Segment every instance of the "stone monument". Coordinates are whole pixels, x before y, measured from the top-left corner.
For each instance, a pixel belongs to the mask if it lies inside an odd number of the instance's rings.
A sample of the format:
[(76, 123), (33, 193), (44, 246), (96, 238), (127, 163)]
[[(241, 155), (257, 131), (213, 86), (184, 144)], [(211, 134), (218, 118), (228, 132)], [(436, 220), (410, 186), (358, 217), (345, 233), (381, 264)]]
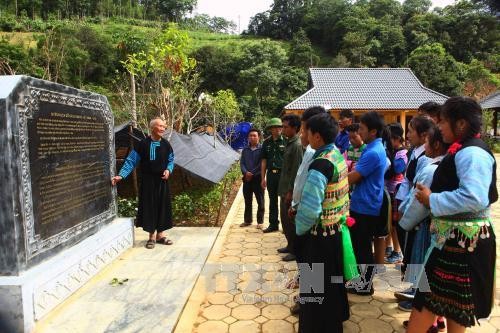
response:
[(84, 284), (105, 266), (133, 244), (133, 224), (131, 219), (118, 219), (116, 215), (116, 190), (111, 187), (110, 180), (115, 174), (113, 115), (106, 97), (96, 94), (25, 76), (0, 76), (0, 182), (0, 311), (0, 331), (27, 332), (32, 331), (36, 320), (40, 319)]

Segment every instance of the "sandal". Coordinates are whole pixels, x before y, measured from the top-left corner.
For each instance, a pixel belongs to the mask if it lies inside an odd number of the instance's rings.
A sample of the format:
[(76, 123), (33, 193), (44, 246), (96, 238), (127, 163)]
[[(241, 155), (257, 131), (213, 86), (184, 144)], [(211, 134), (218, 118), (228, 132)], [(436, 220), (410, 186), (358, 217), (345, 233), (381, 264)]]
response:
[(153, 249), (155, 246), (155, 241), (151, 239), (149, 240), (148, 240), (145, 246), (148, 249)]
[(163, 237), (159, 239), (156, 242), (159, 244), (167, 245), (171, 245), (173, 244), (172, 240), (165, 238), (167, 237)]

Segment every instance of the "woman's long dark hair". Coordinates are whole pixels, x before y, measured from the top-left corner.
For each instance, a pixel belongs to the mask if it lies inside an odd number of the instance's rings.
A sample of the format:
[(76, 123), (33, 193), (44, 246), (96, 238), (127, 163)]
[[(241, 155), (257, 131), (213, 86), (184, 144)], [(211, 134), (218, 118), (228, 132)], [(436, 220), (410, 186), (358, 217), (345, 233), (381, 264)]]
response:
[(419, 136), (420, 136), (425, 133), (431, 128), (434, 123), (430, 117), (426, 115), (418, 115), (411, 120), (409, 125), (417, 132)]
[(443, 154), (446, 152), (450, 145), (450, 144), (444, 142), (441, 132), (438, 127), (437, 125), (433, 124), (429, 130), (428, 131), (427, 138), (430, 145), (435, 145), (437, 142), (440, 146)]
[(386, 149), (386, 154), (389, 159), (391, 163), (391, 167), (386, 174), (386, 178), (389, 177), (390, 179), (389, 171), (391, 171), (394, 164), (393, 162), (394, 156), (394, 149), (392, 145), (391, 138), (391, 133), (388, 127), (386, 126), (382, 116), (375, 111), (369, 111), (361, 116), (360, 121), (362, 123), (370, 130), (377, 130), (377, 138), (381, 138), (384, 145)]
[(441, 110), (441, 117), (449, 121), (452, 129), (455, 134), (457, 134), (456, 123), (459, 120), (463, 119), (469, 124), (467, 132), (463, 136), (463, 141), (472, 138), (481, 132), (482, 124), (482, 110), (480, 105), (476, 101), (471, 98), (458, 96), (459, 97), (451, 97), (446, 101)]

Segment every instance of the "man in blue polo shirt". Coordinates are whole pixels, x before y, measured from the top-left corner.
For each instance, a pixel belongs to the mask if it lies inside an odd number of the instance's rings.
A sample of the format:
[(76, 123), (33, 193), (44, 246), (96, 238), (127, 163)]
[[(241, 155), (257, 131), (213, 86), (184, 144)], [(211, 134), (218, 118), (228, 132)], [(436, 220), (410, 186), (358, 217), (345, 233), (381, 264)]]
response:
[(359, 288), (349, 290), (357, 294), (366, 295), (374, 294), (371, 282), (374, 265), (374, 259), (372, 251), (372, 243), (374, 236), (383, 237), (380, 230), (381, 223), (380, 218), (384, 192), (384, 176), (387, 166), (386, 152), (381, 138), (385, 125), (381, 116), (373, 111), (365, 114), (361, 117), (359, 133), (367, 145), (353, 171), (349, 173), (348, 178), (351, 185), (356, 185), (351, 196), (350, 215), (356, 222), (350, 229), (351, 236), (356, 259), (359, 265), (367, 265), (361, 267), (361, 274), (364, 278), (364, 284)]

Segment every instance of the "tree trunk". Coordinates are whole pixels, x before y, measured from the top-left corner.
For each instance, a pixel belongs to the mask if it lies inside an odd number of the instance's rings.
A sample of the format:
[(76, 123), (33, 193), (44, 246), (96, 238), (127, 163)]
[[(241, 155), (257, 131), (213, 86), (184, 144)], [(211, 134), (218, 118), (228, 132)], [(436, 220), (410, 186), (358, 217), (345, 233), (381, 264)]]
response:
[(131, 110), (132, 126), (133, 128), (137, 128), (137, 112), (136, 95), (136, 91), (135, 78), (134, 74), (130, 73), (130, 80), (132, 96), (132, 105)]
[[(132, 177), (133, 189), (135, 198), (139, 197), (138, 196), (138, 188), (137, 175), (136, 168), (134, 168), (132, 172)], [(134, 150), (133, 128), (133, 126), (129, 126), (130, 141), (129, 142), (130, 148), (129, 153), (133, 148)]]

